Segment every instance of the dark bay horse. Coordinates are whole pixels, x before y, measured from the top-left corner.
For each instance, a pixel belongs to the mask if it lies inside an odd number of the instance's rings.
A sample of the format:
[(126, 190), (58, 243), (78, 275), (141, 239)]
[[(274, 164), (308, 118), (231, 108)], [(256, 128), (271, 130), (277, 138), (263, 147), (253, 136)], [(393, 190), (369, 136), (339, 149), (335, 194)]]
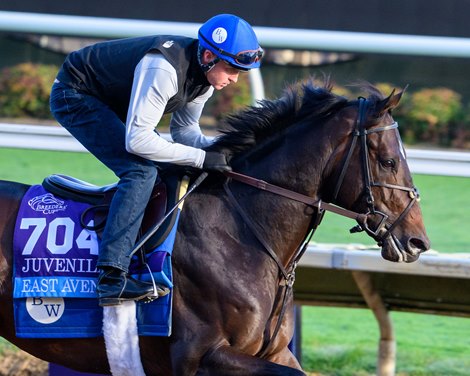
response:
[[(211, 148), (229, 154), (234, 171), (265, 181), (239, 181), (239, 176), (211, 176), (187, 198), (180, 222), (173, 256), (174, 290), (173, 332), (170, 337), (140, 337), (142, 363), (147, 375), (302, 375), (301, 367), (287, 346), (293, 334), (292, 286), (295, 266), (302, 253), (302, 245), (314, 226), (319, 223), (323, 210), (336, 210), (357, 219), (357, 230), (366, 231), (382, 248), (382, 257), (393, 262), (413, 262), (429, 247), (419, 205), (419, 195), (413, 184), (398, 131), (390, 112), (400, 101), (402, 92), (385, 98), (374, 87), (368, 87), (368, 98), (350, 100), (332, 93), (330, 84), (319, 87), (310, 82), (290, 88), (280, 99), (262, 102), (260, 107), (252, 107), (228, 119), (222, 137)], [(15, 336), (12, 299), (12, 246), (13, 228), (20, 201), (29, 186), (4, 180), (0, 185), (0, 335), (36, 357), (84, 372), (109, 373), (103, 339), (22, 339)]]

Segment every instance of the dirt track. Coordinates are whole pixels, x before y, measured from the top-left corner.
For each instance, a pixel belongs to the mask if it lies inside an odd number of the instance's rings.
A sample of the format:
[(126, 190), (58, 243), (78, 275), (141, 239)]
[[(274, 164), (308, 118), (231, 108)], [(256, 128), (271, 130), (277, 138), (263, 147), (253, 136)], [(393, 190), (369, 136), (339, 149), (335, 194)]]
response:
[[(3, 354), (0, 357), (0, 376), (48, 376), (48, 363), (32, 356), (21, 350), (5, 350)], [(314, 373), (308, 373), (309, 376), (320, 376), (320, 374)]]
[(48, 363), (38, 359), (20, 350), (5, 350), (3, 354), (0, 357), (0, 376), (48, 376)]

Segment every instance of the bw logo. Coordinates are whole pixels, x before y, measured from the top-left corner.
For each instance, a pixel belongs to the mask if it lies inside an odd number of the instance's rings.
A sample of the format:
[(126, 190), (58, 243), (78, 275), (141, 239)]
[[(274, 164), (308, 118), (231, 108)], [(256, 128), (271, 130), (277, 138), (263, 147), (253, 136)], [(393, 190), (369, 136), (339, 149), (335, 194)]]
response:
[(31, 317), (36, 321), (43, 324), (50, 324), (55, 322), (59, 320), (62, 316), (64, 312), (65, 307), (65, 303), (63, 298), (27, 298), (26, 303), (26, 307), (27, 311)]

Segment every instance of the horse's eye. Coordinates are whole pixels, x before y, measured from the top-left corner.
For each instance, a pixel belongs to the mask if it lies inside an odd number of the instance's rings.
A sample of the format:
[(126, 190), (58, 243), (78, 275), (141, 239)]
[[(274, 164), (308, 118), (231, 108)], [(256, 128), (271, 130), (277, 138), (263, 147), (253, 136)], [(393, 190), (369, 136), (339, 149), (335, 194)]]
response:
[(384, 159), (386, 160), (381, 160), (381, 165), (385, 168), (394, 168), (396, 165), (396, 163), (394, 159)]

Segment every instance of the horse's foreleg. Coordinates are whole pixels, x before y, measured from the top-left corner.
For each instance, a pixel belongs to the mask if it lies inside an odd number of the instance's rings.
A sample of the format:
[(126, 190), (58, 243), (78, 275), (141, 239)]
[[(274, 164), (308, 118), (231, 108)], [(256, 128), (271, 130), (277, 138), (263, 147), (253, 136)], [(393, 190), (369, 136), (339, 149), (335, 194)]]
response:
[(246, 376), (247, 372), (253, 376), (260, 375), (267, 376), (271, 375), (296, 376), (302, 376), (306, 375), (301, 370), (281, 365), (259, 358), (241, 353), (227, 346), (222, 346), (205, 355), (201, 362), (197, 375), (212, 376), (222, 375), (227, 376)]

